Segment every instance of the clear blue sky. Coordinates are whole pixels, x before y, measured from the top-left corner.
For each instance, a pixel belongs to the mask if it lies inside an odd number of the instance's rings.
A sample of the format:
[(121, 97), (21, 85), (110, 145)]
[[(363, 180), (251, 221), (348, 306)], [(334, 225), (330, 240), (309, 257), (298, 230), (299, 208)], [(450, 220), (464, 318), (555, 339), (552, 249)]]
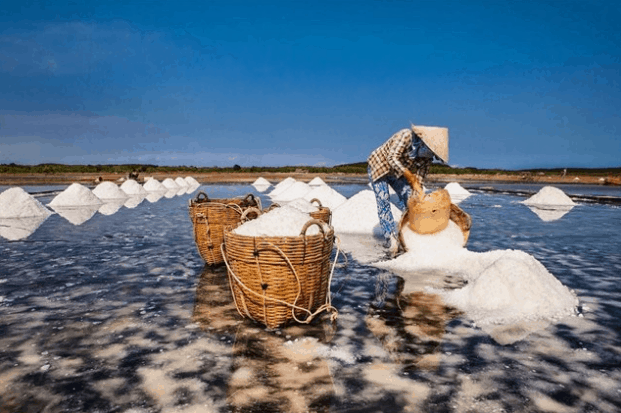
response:
[(450, 128), (450, 165), (513, 169), (537, 167), (621, 167), (621, 1), (397, 1), (235, 1), (125, 1), (54, 2), (4, 1), (0, 10), (0, 163), (152, 163), (162, 165), (230, 166), (333, 165), (365, 161), (370, 152), (396, 132), (412, 123)]

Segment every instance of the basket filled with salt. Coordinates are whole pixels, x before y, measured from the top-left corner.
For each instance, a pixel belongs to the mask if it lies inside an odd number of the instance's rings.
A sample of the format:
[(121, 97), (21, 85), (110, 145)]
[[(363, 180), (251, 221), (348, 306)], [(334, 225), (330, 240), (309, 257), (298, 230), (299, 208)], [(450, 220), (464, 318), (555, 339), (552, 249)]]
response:
[(325, 311), (332, 313), (332, 318), (336, 317), (336, 309), (332, 307), (329, 289), (335, 261), (338, 257), (338, 250), (333, 264), (330, 259), (335, 239), (333, 228), (321, 220), (313, 218), (297, 209), (283, 206), (262, 214), (256, 219), (248, 221), (234, 229), (225, 231), (223, 250), (231, 289), (237, 309), (242, 317), (247, 317), (263, 324), (270, 328), (276, 328), (292, 320), (301, 323), (309, 323), (319, 314)]
[(310, 202), (312, 203), (310, 204), (317, 203), (318, 209), (317, 211), (311, 212), (310, 211), (310, 216), (313, 218), (318, 219), (323, 221), (329, 225), (331, 225), (331, 212), (329, 208), (327, 207), (322, 206), (322, 204), (320, 200), (316, 198), (313, 198)]
[(243, 198), (210, 199), (205, 192), (200, 191), (195, 198), (189, 201), (189, 215), (193, 225), (193, 229), (194, 239), (199, 253), (208, 265), (223, 264), (223, 258), (220, 246), (223, 242), (224, 238), (224, 229), (227, 227), (236, 227), (241, 221), (242, 214), (249, 208), (256, 208), (261, 209), (261, 200), (250, 193)]

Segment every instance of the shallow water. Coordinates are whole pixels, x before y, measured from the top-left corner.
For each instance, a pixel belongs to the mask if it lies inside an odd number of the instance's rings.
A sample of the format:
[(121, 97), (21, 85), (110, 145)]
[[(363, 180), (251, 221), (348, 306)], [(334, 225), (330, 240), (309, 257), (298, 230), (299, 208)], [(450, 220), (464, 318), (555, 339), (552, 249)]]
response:
[[(610, 205), (582, 204), (553, 221), (545, 221), (518, 201), (525, 198), (501, 194), (474, 194), (459, 205), (474, 218), (468, 248), (472, 250), (521, 249), (535, 256), (546, 268), (580, 297), (578, 315), (547, 324), (542, 322), (480, 329), (466, 315), (444, 305), (437, 296), (407, 286), (412, 278), (378, 269), (352, 253), (340, 259), (331, 285), (332, 303), (340, 313), (334, 324), (324, 315), (309, 325), (292, 325), (272, 331), (237, 314), (223, 266), (205, 267), (195, 247), (187, 205), (197, 192), (142, 202), (133, 208), (123, 206), (109, 216), (98, 212), (79, 226), (54, 213), (29, 236), (17, 241), (0, 240), (0, 410), (12, 412), (125, 412), (211, 411), (218, 412), (298, 412), (445, 411), (450, 412), (621, 411), (621, 252), (621, 209)], [(259, 192), (249, 185), (207, 185), (200, 188), (212, 198), (225, 198)], [(433, 279), (446, 288), (459, 287), (462, 281), (439, 274), (421, 274), (421, 280)], [(367, 187), (363, 185), (333, 185), (347, 198)], [(370, 240), (349, 238), (348, 248), (370, 244)], [(270, 204), (268, 196), (260, 195), (264, 208)], [(37, 198), (46, 205), (52, 197)]]

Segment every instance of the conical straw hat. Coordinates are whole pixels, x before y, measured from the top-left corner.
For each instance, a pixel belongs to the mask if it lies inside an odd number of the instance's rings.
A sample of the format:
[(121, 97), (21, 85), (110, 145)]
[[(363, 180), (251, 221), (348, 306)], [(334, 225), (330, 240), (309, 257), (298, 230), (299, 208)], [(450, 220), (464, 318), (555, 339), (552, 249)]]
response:
[(434, 153), (438, 157), (445, 163), (448, 163), (449, 156), (448, 145), (449, 139), (448, 132), (448, 128), (442, 127), (420, 126), (411, 125), (411, 130), (419, 136), (422, 140)]

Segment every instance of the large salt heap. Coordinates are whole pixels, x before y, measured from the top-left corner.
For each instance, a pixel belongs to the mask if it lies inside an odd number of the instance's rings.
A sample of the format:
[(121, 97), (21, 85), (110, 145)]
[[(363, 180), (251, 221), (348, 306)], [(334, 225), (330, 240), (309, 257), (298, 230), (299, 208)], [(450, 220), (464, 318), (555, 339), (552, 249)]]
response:
[(570, 211), (576, 204), (561, 190), (555, 187), (549, 186), (544, 186), (534, 195), (521, 202), (524, 204), (544, 221), (551, 221), (559, 219)]
[(462, 187), (459, 183), (455, 182), (450, 182), (452, 183), (447, 184), (444, 189), (448, 190), (451, 200), (455, 205), (462, 201), (471, 196), (471, 193), (466, 189)]
[(16, 218), (49, 216), (52, 213), (48, 209), (31, 195), (19, 187), (15, 187), (6, 190), (0, 194), (0, 218)]
[(122, 199), (127, 198), (128, 195), (113, 182), (105, 181), (107, 182), (102, 182), (95, 187), (92, 192), (95, 195), (102, 200), (117, 199)]
[(168, 189), (160, 182), (156, 179), (154, 178), (150, 178), (143, 186), (143, 187), (146, 191), (150, 193), (155, 192), (166, 192)]
[[(233, 230), (234, 233), (247, 236), (272, 236), (276, 237), (299, 236), (304, 226), (311, 218), (307, 213), (302, 212), (295, 208), (286, 205), (270, 211), (261, 215), (257, 218), (246, 222)], [(313, 235), (319, 233), (319, 229), (315, 224), (307, 228), (306, 235)]]
[(347, 201), (347, 198), (334, 189), (327, 185), (321, 185), (315, 187), (310, 191), (306, 193), (303, 197), (310, 201), (314, 199), (319, 199), (323, 207), (327, 207), (331, 210), (334, 210)]
[(124, 191), (126, 194), (131, 196), (134, 195), (142, 195), (146, 196), (147, 195), (147, 191), (143, 188), (144, 187), (134, 180), (131, 179), (126, 181), (121, 185), (120, 189)]
[[(356, 234), (379, 234), (379, 220), (376, 201), (373, 191), (369, 190), (362, 190), (345, 201), (332, 211), (332, 224), (336, 232)], [(394, 204), (391, 204), (391, 210), (396, 223), (400, 220), (402, 213)]]
[(66, 206), (70, 207), (79, 206), (95, 206), (99, 207), (103, 202), (90, 190), (81, 184), (73, 183), (67, 188), (53, 199), (48, 205), (52, 207), (62, 207)]
[(275, 196), (272, 196), (272, 199), (277, 202), (290, 201), (299, 198), (304, 197), (304, 195), (311, 191), (311, 187), (307, 184), (300, 181), (296, 181), (290, 185), (284, 190)]
[(276, 197), (282, 193), (291, 185), (296, 182), (297, 182), (295, 179), (291, 177), (287, 177), (287, 178), (277, 184), (274, 188), (268, 195), (273, 198)]

